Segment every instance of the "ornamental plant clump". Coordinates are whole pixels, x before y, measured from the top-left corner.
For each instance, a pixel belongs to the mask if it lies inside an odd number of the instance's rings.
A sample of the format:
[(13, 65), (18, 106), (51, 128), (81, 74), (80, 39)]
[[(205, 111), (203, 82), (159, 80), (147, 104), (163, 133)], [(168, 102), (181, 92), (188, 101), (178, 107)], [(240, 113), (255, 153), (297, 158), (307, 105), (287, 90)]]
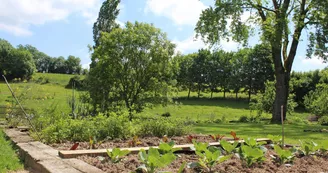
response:
[(231, 130), (230, 135), (234, 138), (235, 142), (236, 140), (240, 140), (240, 138), (236, 136), (236, 132), (232, 131)]
[(236, 148), (238, 144), (238, 143), (236, 140), (234, 143), (230, 143), (224, 140), (221, 140), (220, 143), (223, 149), (229, 154), (231, 154)]
[(255, 163), (261, 163), (266, 160), (265, 159), (264, 153), (261, 149), (257, 148), (253, 148), (249, 146), (245, 145), (242, 145), (240, 151), (241, 151), (241, 155), (244, 160), (245, 160), (248, 167), (252, 166)]
[(292, 152), (292, 148), (291, 150), (287, 150), (283, 149), (278, 145), (275, 145), (274, 148), (274, 150), (278, 156), (277, 160), (278, 158), (281, 165), (282, 164), (283, 164), (287, 162), (291, 162), (294, 158), (294, 153)]
[(212, 168), (217, 164), (221, 163), (231, 158), (232, 156), (233, 155), (222, 156), (220, 151), (217, 147), (213, 147), (213, 146), (208, 147), (208, 143), (204, 143), (193, 141), (194, 145), (195, 152), (196, 154), (199, 158), (198, 162), (194, 162), (189, 164), (189, 168), (199, 168), (203, 170), (204, 172), (208, 172), (210, 173), (212, 172)]
[(210, 136), (213, 140), (219, 142), (217, 141), (221, 141), (223, 137), (226, 137), (223, 135), (218, 134), (216, 135), (210, 135)]
[(107, 148), (107, 153), (113, 163), (117, 163), (121, 161), (124, 155), (125, 156), (127, 155), (131, 152), (128, 150), (122, 150), (118, 148), (113, 148), (112, 151), (109, 151)]
[(158, 149), (152, 148), (150, 148), (147, 154), (146, 151), (142, 149), (138, 154), (140, 161), (144, 164), (137, 168), (137, 172), (140, 171), (144, 173), (155, 173), (158, 168), (162, 168), (172, 163), (176, 158), (176, 157), (172, 152), (164, 154), (161, 155)]

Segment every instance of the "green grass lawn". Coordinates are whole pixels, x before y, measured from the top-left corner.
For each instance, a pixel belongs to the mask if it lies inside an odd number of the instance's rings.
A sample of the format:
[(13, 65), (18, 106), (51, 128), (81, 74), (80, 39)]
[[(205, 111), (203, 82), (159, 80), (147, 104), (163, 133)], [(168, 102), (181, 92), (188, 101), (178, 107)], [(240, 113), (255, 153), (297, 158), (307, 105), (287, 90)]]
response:
[[(197, 99), (197, 92), (191, 92), (191, 99), (186, 99), (188, 93), (185, 91), (177, 94), (179, 98), (176, 105), (170, 105), (165, 107), (157, 106), (151, 109), (147, 109), (140, 114), (151, 116), (156, 115), (160, 115), (169, 111), (172, 117), (177, 117), (196, 120), (204, 120), (208, 119), (213, 120), (224, 117), (228, 120), (237, 120), (242, 116), (256, 115), (256, 112), (250, 112), (246, 98), (248, 97), (246, 93), (240, 93), (238, 96), (239, 100), (235, 100), (235, 93), (226, 93), (227, 100), (222, 99), (223, 93), (213, 93), (213, 99), (210, 99), (210, 93), (202, 93), (201, 98)], [(24, 107), (31, 109), (39, 109), (48, 108), (52, 105), (56, 105), (60, 112), (64, 112), (68, 113), (70, 109), (68, 105), (68, 99), (72, 94), (72, 90), (64, 88), (65, 86), (73, 75), (53, 74), (46, 74), (38, 73), (34, 75), (34, 80), (35, 80), (41, 77), (50, 79), (48, 84), (39, 84), (31, 82), (27, 83), (11, 83), (11, 85), (17, 94), (24, 93), (30, 99), (26, 99), (23, 103)], [(194, 132), (207, 134), (218, 133), (224, 133), (228, 134), (232, 129), (238, 133), (243, 137), (251, 136), (254, 137), (265, 137), (269, 134), (280, 134), (281, 127), (278, 125), (266, 124), (233, 124), (199, 124), (193, 127)], [(314, 133), (304, 133), (303, 129), (311, 129), (322, 128), (317, 125), (287, 125), (286, 130), (287, 138), (287, 142), (294, 143), (299, 139), (305, 139), (309, 138), (314, 140), (327, 139), (328, 134)], [(0, 105), (4, 105), (7, 101), (11, 99), (11, 95), (7, 87), (4, 83), (0, 83)], [(291, 115), (287, 115), (287, 118), (298, 117), (304, 120), (310, 113), (302, 112), (295, 112)], [(270, 118), (271, 114), (263, 114), (263, 118)], [(79, 95), (79, 90), (75, 95)]]
[(18, 170), (23, 169), (24, 166), (23, 165), (20, 161), (17, 155), (10, 142), (11, 141), (7, 141), (3, 132), (1, 128), (0, 131), (0, 169), (0, 173), (5, 173), (10, 171), (14, 171)]
[[(255, 138), (265, 138), (268, 134), (277, 135), (281, 135), (281, 125), (275, 124), (268, 124), (246, 123), (231, 123), (227, 124), (198, 124), (193, 127), (193, 133), (212, 134), (222, 134), (226, 136), (230, 136), (230, 131), (234, 131), (242, 138), (254, 137)], [(286, 124), (284, 129), (285, 133), (285, 139), (286, 143), (293, 144), (298, 144), (300, 140), (313, 140), (315, 141), (328, 140), (328, 133), (312, 132), (304, 132), (303, 129), (321, 129), (325, 127), (318, 125), (302, 125)]]

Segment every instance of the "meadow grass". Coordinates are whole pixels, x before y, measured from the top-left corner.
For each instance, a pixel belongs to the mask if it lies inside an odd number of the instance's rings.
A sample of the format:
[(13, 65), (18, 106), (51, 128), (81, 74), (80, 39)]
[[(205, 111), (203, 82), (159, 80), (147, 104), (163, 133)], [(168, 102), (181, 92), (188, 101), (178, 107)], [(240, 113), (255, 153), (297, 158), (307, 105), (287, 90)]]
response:
[[(47, 73), (35, 73), (32, 77), (34, 81), (38, 80), (39, 78), (48, 79), (50, 84), (60, 85), (62, 86), (66, 86), (71, 78), (75, 76), (76, 75), (68, 74), (63, 74)], [(80, 76), (82, 79), (86, 76), (82, 75), (77, 75)]]
[[(256, 138), (265, 138), (269, 134), (282, 136), (281, 132), (282, 130), (281, 125), (277, 124), (270, 124), (248, 123), (238, 123), (216, 124), (212, 123), (210, 124), (198, 124), (193, 127), (193, 133), (212, 134), (221, 134), (226, 136), (230, 136), (230, 131), (235, 131), (238, 137), (245, 138), (251, 137)], [(285, 124), (285, 142), (291, 144), (299, 144), (299, 140), (310, 140), (319, 141), (328, 140), (328, 136), (327, 133), (313, 132), (304, 132), (304, 130), (310, 130), (308, 129), (315, 130), (322, 129), (323, 126), (313, 124), (311, 125), (303, 125), (289, 124)]]
[(18, 170), (23, 169), (23, 165), (20, 161), (10, 141), (6, 140), (4, 133), (0, 127), (0, 129), (0, 169), (0, 173), (5, 173), (10, 171), (14, 171)]
[[(235, 93), (226, 93), (226, 99), (222, 99), (224, 93), (214, 93), (212, 99), (210, 99), (210, 93), (206, 92), (202, 93), (200, 98), (197, 98), (197, 92), (191, 92), (191, 98), (187, 99), (188, 91), (184, 91), (176, 94), (178, 99), (175, 99), (176, 104), (169, 105), (165, 107), (161, 106), (156, 106), (152, 108), (147, 108), (140, 114), (148, 116), (160, 115), (169, 111), (172, 117), (176, 117), (195, 120), (212, 120), (225, 118), (228, 121), (237, 120), (242, 116), (255, 116), (256, 112), (250, 112), (247, 100), (248, 96), (247, 93), (238, 93), (238, 100), (235, 99)], [(27, 98), (22, 102), (25, 108), (38, 110), (57, 105), (57, 109), (61, 112), (69, 113), (70, 109), (68, 103), (67, 103), (72, 94), (72, 90), (64, 88), (73, 75), (53, 74), (44, 74), (38, 73), (34, 75), (34, 80), (40, 77), (49, 78), (49, 83), (45, 84), (39, 84), (31, 82), (25, 83), (11, 83), (11, 84), (18, 96), (21, 93), (25, 93)], [(212, 134), (213, 133), (223, 133), (227, 134), (232, 130), (234, 130), (243, 137), (251, 136), (254, 137), (266, 137), (267, 134), (280, 134), (281, 125), (272, 124), (265, 124), (243, 123), (233, 124), (235, 123), (219, 124), (206, 123), (208, 124), (198, 124), (193, 127), (193, 131), (196, 133)], [(321, 139), (325, 139), (325, 134), (317, 133), (304, 133), (303, 129), (317, 129), (322, 128), (322, 126), (316, 125), (290, 125), (286, 125), (287, 142), (295, 143), (299, 139), (312, 139), (316, 140)], [(12, 99), (9, 91), (7, 87), (4, 83), (0, 83), (0, 105), (3, 105)], [(309, 113), (302, 111), (297, 111), (286, 117), (289, 119), (295, 117), (302, 119), (306, 119)], [(261, 118), (271, 118), (271, 114), (264, 113)], [(76, 91), (77, 96), (82, 92)]]

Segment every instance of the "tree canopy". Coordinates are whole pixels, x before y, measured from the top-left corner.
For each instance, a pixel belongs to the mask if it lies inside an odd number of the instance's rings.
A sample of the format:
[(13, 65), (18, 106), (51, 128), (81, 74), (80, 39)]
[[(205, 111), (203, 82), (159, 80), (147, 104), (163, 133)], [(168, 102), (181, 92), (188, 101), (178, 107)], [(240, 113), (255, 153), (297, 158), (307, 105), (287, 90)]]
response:
[[(147, 103), (152, 103), (157, 102), (159, 98), (167, 99), (169, 89), (168, 83), (173, 75), (171, 66), (175, 45), (168, 41), (166, 34), (152, 25), (138, 22), (134, 23), (127, 22), (125, 28), (115, 28), (110, 33), (102, 32), (99, 44), (95, 49), (92, 55), (92, 61), (97, 62), (95, 66), (90, 68), (89, 78), (90, 90), (90, 95), (93, 99), (95, 105), (105, 110), (109, 107), (124, 106), (129, 110), (131, 119), (134, 111), (140, 112)], [(98, 88), (97, 91), (93, 89)]]
[[(210, 7), (203, 11), (198, 22), (195, 30), (203, 39), (208, 44), (215, 45), (219, 44), (221, 39), (231, 39), (246, 44), (251, 33), (252, 29), (260, 29), (263, 41), (269, 42), (270, 46), (276, 79), (275, 89), (276, 95), (272, 117), (272, 121), (280, 121), (281, 110), (281, 106), (286, 107), (289, 90), (289, 86), (290, 74), (302, 32), (306, 28), (309, 33), (309, 45), (307, 55), (310, 59), (314, 55), (326, 60), (328, 56), (328, 51), (327, 47), (328, 39), (328, 18), (327, 14), (328, 2), (320, 0), (274, 0), (270, 1), (264, 0), (216, 0), (214, 7)], [(286, 117), (286, 109), (284, 109), (283, 116)]]

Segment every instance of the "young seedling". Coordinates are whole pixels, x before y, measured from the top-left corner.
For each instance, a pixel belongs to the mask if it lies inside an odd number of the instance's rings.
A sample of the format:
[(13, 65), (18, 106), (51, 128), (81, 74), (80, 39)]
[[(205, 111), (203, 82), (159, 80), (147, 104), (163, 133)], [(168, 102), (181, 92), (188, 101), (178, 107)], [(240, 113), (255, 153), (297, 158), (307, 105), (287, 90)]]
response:
[(162, 139), (162, 142), (167, 143), (169, 140), (167, 136), (168, 135), (164, 135)]
[(176, 158), (176, 156), (172, 153), (168, 153), (161, 155), (158, 150), (159, 149), (151, 148), (148, 151), (148, 155), (145, 150), (142, 149), (138, 154), (140, 161), (144, 164), (137, 168), (137, 171), (141, 171), (144, 173), (155, 173), (155, 172), (158, 168), (162, 168), (172, 163)]
[(320, 149), (320, 146), (316, 143), (312, 141), (300, 141), (300, 152), (307, 156), (313, 154), (318, 150)]
[(127, 150), (122, 150), (118, 148), (113, 148), (112, 151), (109, 151), (107, 148), (107, 153), (113, 163), (117, 163), (121, 161), (124, 155), (125, 156), (127, 155), (131, 152)]
[(143, 143), (139, 140), (138, 136), (134, 136), (132, 140), (128, 142), (128, 146), (131, 147), (135, 147), (142, 144)]
[(266, 136), (272, 141), (274, 145), (281, 145), (282, 141), (282, 137), (278, 135), (270, 135), (270, 134)]
[(263, 141), (259, 142), (257, 142), (256, 139), (252, 138), (247, 138), (246, 140), (245, 138), (245, 143), (249, 146), (253, 148), (261, 148), (259, 147), (263, 145), (267, 143)]
[(236, 140), (240, 140), (240, 138), (236, 136), (236, 132), (232, 131), (231, 130), (230, 135), (234, 138), (235, 142)]
[(220, 143), (223, 149), (229, 154), (230, 154), (234, 151), (232, 150), (235, 150), (238, 144), (238, 142), (236, 141), (232, 144), (224, 140), (221, 140)]
[(92, 137), (91, 135), (89, 138), (89, 149), (98, 149), (101, 144), (103, 141), (97, 141), (96, 137), (94, 136)]
[(221, 141), (223, 137), (226, 137), (223, 135), (218, 134), (216, 135), (210, 135), (210, 136), (213, 140), (219, 142), (217, 141)]
[(159, 147), (158, 149), (161, 154), (171, 153), (175, 153), (173, 152), (178, 151), (182, 149), (180, 148), (173, 148), (174, 146), (174, 142), (172, 141), (168, 143), (160, 143)]
[(189, 135), (188, 135), (187, 138), (188, 143), (192, 143), (194, 139), (195, 141), (195, 139), (193, 136)]
[(212, 147), (208, 147), (208, 143), (206, 143), (194, 142), (194, 146), (196, 155), (199, 157), (199, 161), (198, 162), (194, 162), (190, 164), (189, 165), (190, 168), (201, 168), (204, 172), (208, 172), (211, 173), (212, 171), (213, 166), (215, 166), (215, 165), (223, 162), (231, 158), (232, 156), (233, 155), (222, 156), (220, 151), (218, 148), (211, 146)]
[(278, 155), (280, 164), (284, 164), (284, 163), (292, 161), (294, 157), (293, 152), (290, 150), (286, 150), (282, 149), (279, 145), (275, 145), (274, 148), (274, 150), (276, 153)]
[(245, 145), (242, 145), (241, 148), (241, 155), (243, 159), (245, 159), (247, 166), (249, 167), (255, 163), (259, 162), (260, 163), (264, 161), (265, 159), (264, 154), (262, 150), (258, 148), (253, 148), (249, 146)]

